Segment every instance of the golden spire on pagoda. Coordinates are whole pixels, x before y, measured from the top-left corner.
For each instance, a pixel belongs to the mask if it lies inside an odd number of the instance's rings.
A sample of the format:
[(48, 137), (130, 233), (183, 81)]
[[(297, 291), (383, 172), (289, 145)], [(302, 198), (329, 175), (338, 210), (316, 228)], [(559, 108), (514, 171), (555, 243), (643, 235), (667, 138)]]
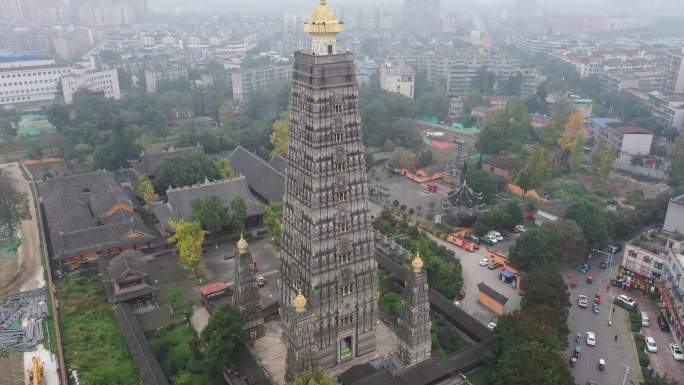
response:
[(301, 314), (305, 313), (306, 312), (307, 300), (305, 296), (302, 293), (301, 289), (300, 289), (295, 299), (294, 304), (296, 313)]
[(237, 243), (238, 252), (239, 254), (243, 254), (247, 253), (248, 249), (248, 243), (244, 238), (243, 233), (241, 233), (241, 235), (240, 239)]
[(342, 32), (344, 23), (338, 20), (334, 12), (327, 4), (327, 0), (320, 0), (320, 4), (314, 11), (310, 19), (304, 23), (304, 31), (314, 36), (333, 36), (341, 32)]
[(420, 256), (420, 251), (418, 250), (416, 255), (412, 261), (412, 265), (414, 273), (420, 273), (424, 263)]

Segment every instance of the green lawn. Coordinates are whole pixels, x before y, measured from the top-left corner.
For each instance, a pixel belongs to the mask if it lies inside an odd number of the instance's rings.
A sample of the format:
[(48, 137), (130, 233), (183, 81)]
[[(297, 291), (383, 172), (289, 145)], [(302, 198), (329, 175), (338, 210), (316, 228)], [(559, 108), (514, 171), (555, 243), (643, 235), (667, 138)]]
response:
[(138, 385), (140, 381), (140, 376), (128, 351), (120, 330), (113, 315), (112, 307), (107, 303), (102, 282), (97, 275), (92, 274), (76, 278), (70, 278), (57, 282), (57, 291), (61, 312), (61, 325), (66, 364), (69, 371), (74, 369), (78, 371), (81, 385), (100, 385), (105, 384), (128, 385)]

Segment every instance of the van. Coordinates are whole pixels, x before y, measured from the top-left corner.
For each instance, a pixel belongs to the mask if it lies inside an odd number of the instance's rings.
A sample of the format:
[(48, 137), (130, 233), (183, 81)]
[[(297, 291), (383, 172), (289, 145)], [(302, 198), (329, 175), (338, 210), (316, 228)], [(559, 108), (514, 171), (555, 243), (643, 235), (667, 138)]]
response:
[(649, 320), (648, 314), (645, 312), (641, 312), (641, 325), (644, 326), (649, 326), (650, 323)]

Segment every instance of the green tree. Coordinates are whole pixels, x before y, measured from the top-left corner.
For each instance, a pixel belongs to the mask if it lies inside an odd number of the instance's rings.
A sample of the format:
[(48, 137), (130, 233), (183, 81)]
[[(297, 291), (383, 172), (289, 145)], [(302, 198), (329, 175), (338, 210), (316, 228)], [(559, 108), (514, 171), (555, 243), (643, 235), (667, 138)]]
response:
[(173, 385), (212, 385), (207, 381), (207, 377), (205, 375), (193, 373), (188, 371), (183, 371), (176, 375), (173, 379)]
[(372, 154), (368, 153), (366, 153), (364, 159), (365, 160), (366, 172), (370, 173), (372, 171), (373, 167), (375, 164), (375, 160)]
[(327, 376), (323, 370), (318, 368), (313, 370), (307, 370), (300, 373), (289, 385), (340, 385), (336, 380), (332, 378)]
[(443, 119), (447, 117), (448, 115), (450, 104), (450, 100), (446, 92), (433, 90), (434, 91), (422, 94), (415, 99), (416, 113), (424, 115), (433, 115)]
[(238, 313), (232, 306), (225, 304), (218, 307), (207, 325), (201, 333), (201, 337), (206, 345), (206, 359), (209, 366), (215, 373), (219, 373), (230, 367), (236, 344), (242, 332), (242, 324)]
[(545, 346), (559, 351), (566, 345), (559, 342), (556, 330), (552, 329), (551, 325), (537, 314), (522, 310), (517, 310), (512, 313), (506, 314), (499, 318), (495, 332), (494, 349), (500, 355), (506, 347), (517, 346), (533, 341), (538, 342)]
[(416, 166), (420, 168), (424, 168), (429, 166), (432, 164), (433, 160), (433, 155), (431, 151), (429, 150), (424, 150), (426, 151), (421, 151), (416, 162)]
[(280, 202), (270, 203), (266, 208), (265, 218), (264, 220), (265, 224), (269, 227), (273, 240), (275, 244), (278, 249), (280, 248), (282, 235), (283, 225), (282, 217), (283, 211), (283, 204)]
[(120, 120), (112, 124), (115, 125), (106, 143), (96, 147), (94, 155), (95, 167), (99, 169), (104, 169), (112, 171), (129, 167), (128, 160), (137, 159), (139, 152), (139, 146), (134, 143), (134, 132), (130, 129), (123, 129), (124, 122)]
[(616, 155), (614, 146), (606, 146), (604, 142), (599, 142), (596, 146), (591, 155), (591, 172), (597, 177), (601, 179), (606, 179), (610, 175)]
[(173, 236), (169, 238), (169, 242), (175, 243), (180, 256), (179, 262), (182, 267), (188, 271), (195, 277), (200, 277), (202, 272), (200, 264), (203, 252), (202, 248), (206, 233), (202, 228), (201, 224), (197, 221), (190, 222), (188, 221), (181, 221), (177, 223), (172, 223), (175, 232)]
[(217, 161), (217, 167), (221, 176), (221, 178), (226, 179), (230, 179), (236, 176), (236, 174), (233, 168), (228, 159), (224, 158), (222, 158)]
[(469, 186), (475, 191), (483, 194), (483, 199), (484, 203), (492, 203), (498, 191), (500, 181), (504, 181), (502, 179), (490, 175), (475, 167), (468, 167), (466, 171), (466, 180)]
[(580, 200), (570, 204), (564, 218), (572, 220), (577, 223), (582, 230), (586, 241), (589, 248), (595, 248), (600, 247), (608, 243), (612, 237), (612, 230), (607, 212), (594, 204), (585, 200)]
[(547, 266), (556, 267), (562, 260), (563, 256), (558, 247), (559, 235), (555, 229), (546, 225), (541, 226), (530, 229), (517, 239), (515, 245), (511, 248), (510, 253), (511, 261), (524, 270), (528, 270), (534, 268)]
[(47, 113), (47, 118), (50, 123), (54, 125), (58, 132), (62, 132), (69, 125), (70, 119), (69, 114), (69, 110), (64, 105), (60, 104), (53, 104), (48, 108)]
[(192, 314), (192, 304), (188, 301), (183, 298), (182, 294), (182, 290), (172, 281), (167, 288), (167, 294), (169, 306), (174, 314), (178, 314), (184, 318), (188, 319)]
[(196, 151), (191, 154), (163, 161), (157, 169), (155, 183), (158, 191), (165, 191), (172, 186), (179, 187), (193, 185), (206, 179), (215, 180), (222, 178), (220, 172), (215, 162), (200, 151)]
[(16, 233), (16, 228), (21, 221), (31, 219), (31, 214), (29, 208), (28, 198), (26, 193), (16, 191), (6, 179), (0, 179), (0, 224), (4, 224), (8, 227), (11, 239), (14, 240)]
[(529, 143), (531, 135), (530, 125), (531, 123), (531, 118), (527, 111), (527, 107), (520, 99), (514, 98), (505, 109), (497, 112), (489, 116), (484, 120), (482, 131), (478, 137), (476, 146), (479, 151), (484, 154), (498, 154), (505, 151), (516, 152), (520, 150), (524, 144)]
[(229, 103), (225, 103), (219, 107), (218, 114), (219, 122), (222, 127), (226, 128), (230, 128), (232, 124), (233, 118), (233, 111), (232, 107)]
[(288, 136), (289, 130), (289, 125), (287, 119), (282, 119), (284, 120), (279, 120), (274, 123), (272, 128), (272, 132), (270, 137), (270, 141), (273, 147), (273, 149), (270, 154), (271, 157), (275, 157), (277, 155), (286, 155), (288, 150), (288, 146), (289, 140)]
[(684, 135), (675, 142), (670, 151), (668, 155), (668, 159), (670, 163), (668, 170), (669, 176), (669, 180), (671, 184), (676, 186), (680, 186), (684, 185)]
[(522, 310), (532, 313), (545, 320), (556, 333), (558, 340), (562, 342), (564, 347), (569, 330), (567, 323), (570, 305), (568, 287), (555, 267), (539, 268), (529, 271), (522, 288), (521, 303)]
[(558, 352), (536, 341), (532, 341), (518, 345), (510, 346), (497, 361), (492, 378), (492, 385), (574, 385), (573, 378), (566, 361)]
[(544, 147), (540, 145), (536, 145), (533, 149), (527, 161), (524, 166), (517, 175), (517, 184), (526, 192), (531, 189), (540, 187), (543, 183), (551, 178), (554, 164), (554, 155)]
[(548, 225), (555, 229), (558, 235), (558, 247), (567, 262), (571, 264), (575, 264), (583, 258), (587, 251), (587, 243), (582, 228), (574, 221), (567, 219), (562, 219), (551, 223)]
[(245, 201), (241, 197), (237, 197), (233, 199), (230, 205), (231, 217), (231, 222), (232, 228), (236, 231), (242, 232), (246, 229), (247, 215), (247, 207)]
[(191, 204), (194, 219), (199, 221), (203, 228), (211, 234), (220, 234), (224, 226), (226, 226), (228, 221), (227, 211), (220, 199), (216, 196), (208, 196), (210, 197), (194, 199)]

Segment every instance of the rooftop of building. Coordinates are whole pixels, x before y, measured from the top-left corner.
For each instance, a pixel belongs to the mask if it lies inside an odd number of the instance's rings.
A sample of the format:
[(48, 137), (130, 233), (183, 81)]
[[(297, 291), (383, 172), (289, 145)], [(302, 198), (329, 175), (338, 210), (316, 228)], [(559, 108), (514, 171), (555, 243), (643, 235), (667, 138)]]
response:
[(671, 237), (671, 235), (659, 229), (653, 229), (643, 233), (627, 242), (629, 244), (654, 254), (667, 255), (667, 251), (668, 241)]

